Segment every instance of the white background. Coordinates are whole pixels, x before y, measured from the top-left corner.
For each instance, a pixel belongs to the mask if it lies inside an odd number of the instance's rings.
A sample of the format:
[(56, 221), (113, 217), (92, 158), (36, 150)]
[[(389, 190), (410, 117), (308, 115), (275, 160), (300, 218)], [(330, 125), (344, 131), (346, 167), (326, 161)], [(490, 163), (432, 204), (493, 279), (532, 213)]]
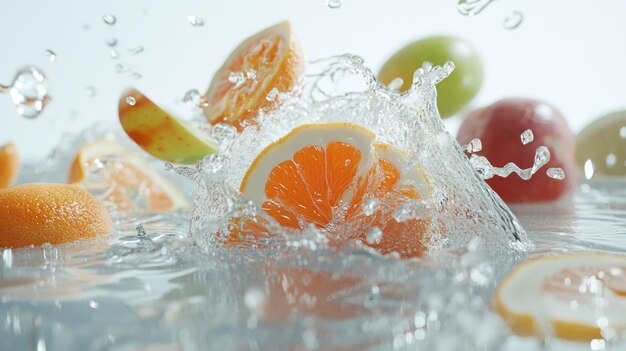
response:
[[(48, 75), (53, 102), (39, 119), (29, 120), (17, 116), (8, 95), (0, 95), (0, 144), (10, 140), (16, 141), (26, 159), (42, 158), (59, 141), (64, 131), (77, 132), (99, 121), (115, 122), (117, 101), (124, 87), (134, 85), (165, 107), (179, 111), (186, 111), (179, 100), (190, 87), (205, 91), (214, 72), (240, 40), (263, 28), (285, 19), (291, 20), (308, 60), (348, 52), (363, 56), (370, 67), (377, 70), (394, 51), (410, 41), (434, 34), (453, 34), (470, 40), (480, 52), (485, 66), (484, 86), (471, 106), (487, 104), (500, 98), (514, 96), (539, 98), (552, 103), (564, 113), (575, 132), (603, 114), (626, 107), (626, 0), (497, 0), (476, 17), (465, 17), (457, 12), (455, 0), (342, 0), (342, 9), (329, 9), (324, 0), (124, 1), (14, 1), (2, 0), (0, 7), (0, 83), (9, 84), (17, 70), (28, 63), (38, 66)], [(503, 19), (517, 9), (526, 16), (521, 26), (511, 31), (503, 28)], [(128, 74), (117, 74), (113, 68), (118, 63), (130, 65), (144, 77), (138, 80)], [(110, 59), (106, 39), (116, 36), (121, 57), (117, 60)], [(202, 17), (205, 23), (202, 27), (191, 26), (186, 18), (192, 15)], [(116, 14), (117, 22), (114, 26), (105, 25), (101, 17), (108, 13)], [(132, 57), (126, 50), (141, 45), (145, 51)], [(45, 49), (56, 51), (57, 62), (49, 62)], [(90, 86), (94, 87), (97, 95), (88, 98), (86, 90)], [(448, 123), (453, 130), (459, 120)]]

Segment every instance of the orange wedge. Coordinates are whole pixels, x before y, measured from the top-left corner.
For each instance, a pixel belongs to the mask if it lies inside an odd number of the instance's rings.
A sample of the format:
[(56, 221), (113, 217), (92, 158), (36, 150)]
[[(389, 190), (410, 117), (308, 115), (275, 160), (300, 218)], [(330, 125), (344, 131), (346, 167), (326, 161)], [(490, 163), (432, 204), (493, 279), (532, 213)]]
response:
[(298, 42), (292, 33), (289, 22), (285, 21), (264, 30), (246, 39), (234, 50), (214, 76), (205, 95), (207, 106), (203, 112), (210, 123), (228, 123), (241, 130), (244, 122), (248, 121), (255, 117), (259, 109), (269, 107), (274, 103), (266, 98), (274, 88), (280, 92), (288, 92), (296, 85), (304, 70), (304, 64)]
[(61, 184), (34, 183), (16, 186), (0, 190), (0, 247), (17, 248), (32, 245), (41, 245), (45, 243), (58, 244), (108, 234), (111, 229), (111, 221), (105, 208), (95, 197), (77, 186)]
[[(257, 156), (245, 175), (240, 188), (241, 192), (284, 227), (302, 229), (311, 224), (325, 231), (337, 242), (353, 239), (360, 240), (382, 253), (396, 252), (405, 257), (419, 256), (425, 251), (427, 242), (425, 235), (428, 224), (427, 220), (410, 220), (399, 222), (392, 217), (395, 210), (403, 202), (424, 198), (428, 194), (429, 186), (421, 170), (407, 167), (407, 159), (402, 152), (388, 145), (374, 144), (375, 135), (363, 127), (348, 123), (302, 125), (281, 139), (270, 145)], [(271, 235), (259, 219), (237, 219), (227, 243), (244, 243), (239, 237), (263, 238)], [(376, 204), (368, 211), (363, 211), (363, 207), (373, 202)], [(373, 240), (369, 233), (373, 230), (381, 231)]]
[(601, 253), (582, 252), (540, 258), (527, 261), (515, 268), (498, 286), (495, 296), (495, 308), (514, 332), (523, 336), (544, 336), (546, 327), (551, 328), (555, 336), (568, 340), (587, 341), (603, 338), (602, 329), (608, 328), (617, 333), (626, 331), (626, 256)]
[(16, 146), (12, 143), (8, 143), (0, 147), (0, 189), (10, 186), (16, 178), (19, 171), (20, 165), (19, 157)]
[(88, 188), (95, 180), (98, 184), (98, 188), (110, 189), (106, 195), (106, 200), (116, 205), (118, 211), (127, 211), (138, 210), (132, 199), (140, 193), (146, 195), (147, 201), (145, 209), (152, 212), (167, 211), (190, 206), (182, 193), (178, 191), (175, 186), (157, 172), (143, 159), (115, 142), (109, 141), (96, 141), (84, 145), (75, 157), (70, 167), (68, 182), (82, 184)]

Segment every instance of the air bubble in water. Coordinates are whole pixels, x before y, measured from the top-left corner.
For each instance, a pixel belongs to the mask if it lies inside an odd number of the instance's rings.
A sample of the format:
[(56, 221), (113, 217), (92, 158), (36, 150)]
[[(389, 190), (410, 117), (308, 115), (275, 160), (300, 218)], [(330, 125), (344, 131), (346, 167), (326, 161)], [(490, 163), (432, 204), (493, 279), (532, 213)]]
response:
[(379, 206), (379, 200), (375, 198), (372, 198), (362, 203), (361, 208), (362, 212), (367, 216), (370, 216), (374, 214), (377, 210)]
[(480, 139), (478, 138), (474, 138), (476, 139), (472, 139), (465, 147), (465, 150), (469, 153), (473, 153), (480, 152), (482, 149), (482, 143)]
[(230, 72), (228, 78), (229, 82), (230, 82), (236, 85), (234, 86), (239, 86), (245, 82), (246, 81), (246, 77), (245, 77), (243, 72)]
[(106, 44), (109, 46), (113, 47), (117, 45), (118, 42), (116, 38), (115, 37), (111, 37), (106, 40)]
[(44, 74), (37, 68), (30, 66), (19, 70), (9, 90), (13, 102), (16, 106), (18, 115), (30, 118), (35, 118), (43, 111), (49, 99), (47, 92), (47, 82)]
[(188, 16), (187, 18), (190, 24), (196, 27), (201, 27), (204, 25), (204, 21), (203, 18), (195, 16)]
[(375, 226), (371, 227), (366, 236), (367, 243), (374, 245), (379, 244), (382, 240), (383, 236), (383, 232), (382, 231), (379, 227)]
[(57, 56), (55, 52), (47, 48), (46, 53), (50, 62), (53, 63), (56, 61)]
[(524, 19), (523, 13), (519, 11), (514, 11), (504, 19), (503, 25), (505, 29), (509, 30), (513, 30), (519, 27), (522, 23)]
[(327, 6), (332, 9), (337, 9), (341, 8), (342, 5), (341, 0), (327, 0)]
[(473, 16), (478, 14), (484, 10), (487, 6), (495, 0), (459, 0), (457, 6), (457, 10), (462, 14), (466, 16)]
[(520, 135), (521, 141), (523, 145), (527, 145), (528, 144), (534, 140), (534, 135), (532, 131), (533, 130), (527, 129)]
[(113, 25), (116, 23), (117, 19), (113, 14), (107, 14), (102, 17), (102, 18), (105, 23), (109, 25)]
[(550, 168), (546, 171), (546, 175), (551, 178), (559, 180), (561, 180), (565, 178), (565, 174), (562, 168)]
[(128, 105), (133, 106), (137, 103), (136, 102), (135, 98), (131, 96), (127, 96), (125, 100)]
[(267, 100), (270, 101), (275, 101), (279, 94), (279, 90), (278, 89), (274, 87), (268, 94), (266, 97)]

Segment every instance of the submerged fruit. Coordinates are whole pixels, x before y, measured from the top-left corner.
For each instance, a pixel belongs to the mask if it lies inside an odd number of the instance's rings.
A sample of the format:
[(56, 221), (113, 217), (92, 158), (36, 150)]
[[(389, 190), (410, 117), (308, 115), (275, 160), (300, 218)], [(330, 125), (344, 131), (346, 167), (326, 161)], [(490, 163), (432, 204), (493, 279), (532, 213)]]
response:
[(191, 164), (203, 159), (207, 155), (217, 152), (217, 148), (202, 132), (169, 114), (136, 89), (129, 89), (122, 94), (119, 103), (119, 117), (122, 127), (129, 137), (148, 153), (157, 158), (176, 163)]
[[(558, 110), (544, 102), (528, 99), (504, 99), (484, 108), (478, 109), (470, 113), (463, 122), (457, 134), (457, 140), (461, 145), (469, 143), (473, 138), (480, 138), (482, 145), (481, 155), (487, 158), (493, 166), (502, 167), (511, 161), (521, 168), (528, 168), (533, 165), (536, 149), (541, 145), (546, 146), (550, 152), (550, 161), (535, 173), (530, 180), (524, 180), (514, 173), (505, 178), (496, 176), (486, 181), (497, 194), (507, 203), (543, 202), (556, 200), (574, 189), (576, 184), (576, 169), (574, 155), (574, 137), (565, 119)], [(556, 179), (549, 177), (546, 173), (549, 168), (561, 168), (565, 175), (565, 179)], [(522, 144), (521, 135), (529, 128), (532, 132), (535, 139), (526, 145)]]
[(32, 245), (41, 245), (45, 243), (58, 244), (108, 234), (111, 230), (111, 220), (103, 205), (92, 195), (76, 186), (60, 184), (40, 183), (33, 183), (16, 186), (0, 190), (0, 247), (11, 248), (17, 248)]
[(142, 204), (141, 208), (150, 211), (158, 212), (172, 210), (189, 206), (183, 194), (178, 191), (175, 186), (157, 172), (151, 168), (147, 162), (135, 154), (112, 141), (96, 141), (84, 145), (75, 157), (70, 167), (68, 178), (68, 182), (82, 185), (89, 189), (95, 187), (100, 190), (104, 189), (106, 200), (114, 204), (119, 211), (126, 211), (137, 210), (139, 206), (135, 203), (134, 198), (146, 198), (148, 203)]
[(292, 90), (302, 75), (304, 68), (304, 63), (298, 42), (292, 32), (289, 22), (285, 21), (262, 31), (244, 40), (230, 55), (216, 73), (205, 95), (207, 104), (204, 112), (209, 122), (230, 124), (241, 130), (245, 122), (249, 121), (257, 115), (259, 109), (270, 107), (274, 103), (267, 98), (271, 91), (286, 92)]
[(532, 335), (541, 336), (552, 333), (557, 337), (570, 340), (588, 341), (603, 338), (603, 329), (618, 335), (626, 330), (626, 256), (601, 253), (581, 252), (538, 258), (523, 263), (514, 269), (499, 285), (495, 294), (495, 308), (513, 331), (520, 335), (528, 336)]
[(399, 77), (404, 81), (400, 91), (407, 91), (413, 80), (413, 73), (427, 61), (436, 65), (442, 65), (449, 60), (455, 64), (455, 70), (445, 79), (437, 85), (437, 93), (438, 109), (441, 117), (448, 117), (457, 113), (476, 96), (482, 84), (483, 74), (482, 64), (478, 54), (474, 47), (466, 41), (459, 38), (443, 36), (435, 36), (416, 41), (402, 48), (387, 60), (381, 69), (378, 76), (382, 83), (387, 84)]
[(626, 111), (620, 111), (605, 116), (595, 121), (583, 129), (576, 137), (576, 159), (579, 169), (583, 170), (583, 174), (588, 178), (598, 175), (611, 176), (626, 176)]
[(0, 147), (0, 189), (10, 186), (16, 178), (19, 171), (20, 165), (19, 157), (16, 146), (12, 143), (8, 143)]
[[(299, 229), (312, 225), (328, 232), (330, 237), (338, 243), (345, 240), (358, 239), (382, 253), (398, 252), (402, 257), (413, 257), (425, 252), (428, 241), (425, 237), (428, 221), (414, 219), (398, 222), (393, 215), (398, 206), (408, 201), (425, 198), (429, 190), (428, 184), (420, 169), (408, 167), (406, 155), (389, 145), (373, 144), (375, 136), (365, 128), (349, 123), (301, 125), (276, 142), (270, 145), (257, 156), (245, 175), (240, 188), (241, 192), (284, 227)], [(260, 237), (271, 235), (261, 223), (243, 220), (238, 226), (249, 235)], [(229, 243), (238, 243), (242, 232), (234, 231), (229, 239)], [(375, 236), (370, 234), (371, 230), (378, 231)]]

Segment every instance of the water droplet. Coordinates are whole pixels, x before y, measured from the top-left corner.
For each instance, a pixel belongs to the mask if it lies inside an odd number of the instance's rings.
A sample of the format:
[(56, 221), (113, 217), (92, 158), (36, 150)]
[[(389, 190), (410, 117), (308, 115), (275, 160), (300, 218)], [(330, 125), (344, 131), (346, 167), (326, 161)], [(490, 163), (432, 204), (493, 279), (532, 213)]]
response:
[(142, 77), (142, 75), (141, 74), (137, 72), (133, 72), (131, 75), (132, 78), (137, 79), (141, 79)]
[(403, 79), (399, 77), (395, 77), (388, 85), (388, 88), (392, 90), (396, 90), (396, 91), (400, 89), (404, 83)]
[(146, 237), (146, 231), (143, 225), (144, 224), (140, 224), (136, 226), (137, 236), (141, 238)]
[(96, 90), (93, 86), (89, 86), (85, 88), (85, 92), (86, 96), (91, 98), (95, 96), (96, 94)]
[(229, 82), (230, 82), (236, 85), (237, 87), (244, 83), (246, 80), (246, 79), (243, 72), (230, 72), (228, 78)]
[(534, 140), (534, 135), (532, 131), (533, 130), (527, 129), (520, 135), (521, 141), (523, 145), (527, 145), (528, 144)]
[(503, 24), (504, 28), (508, 30), (513, 30), (519, 27), (522, 23), (524, 19), (523, 13), (519, 11), (513, 11), (511, 14), (506, 17), (505, 18)]
[(278, 89), (274, 87), (268, 94), (266, 97), (267, 100), (270, 101), (275, 101), (279, 94), (279, 93)]
[(115, 37), (111, 37), (106, 40), (106, 44), (111, 47), (112, 47), (116, 46), (118, 42), (116, 38)]
[(476, 139), (472, 139), (465, 147), (465, 150), (469, 153), (473, 153), (480, 152), (482, 149), (482, 143), (480, 139), (478, 138), (474, 138)]
[(18, 115), (29, 118), (35, 118), (43, 111), (49, 99), (47, 92), (47, 82), (44, 74), (37, 68), (31, 66), (24, 68), (17, 72), (16, 76), (9, 90), (13, 102), (16, 106)]
[(107, 14), (102, 17), (102, 18), (104, 22), (108, 25), (113, 25), (116, 23), (117, 19), (113, 14)]
[(98, 302), (91, 300), (88, 304), (90, 308), (95, 309), (97, 309), (99, 306)]
[(144, 51), (144, 47), (142, 46), (138, 46), (133, 48), (128, 49), (129, 53), (133, 55), (136, 55)]
[(341, 0), (327, 0), (327, 6), (332, 9), (337, 9), (341, 8), (342, 4)]
[(137, 103), (136, 102), (135, 98), (131, 96), (127, 96), (125, 100), (128, 105), (133, 106)]
[(246, 79), (252, 80), (256, 80), (257, 76), (257, 72), (253, 69), (249, 69), (245, 71)]
[(120, 64), (116, 64), (115, 67), (115, 72), (119, 74), (124, 73), (131, 71), (131, 67), (127, 65)]
[(3, 262), (3, 266), (6, 268), (11, 268), (13, 263), (13, 256), (12, 249), (8, 248), (5, 248), (2, 255)]
[(110, 57), (113, 59), (118, 59), (120, 56), (119, 52), (116, 50), (111, 50), (110, 53)]
[(376, 245), (380, 243), (381, 242), (383, 237), (383, 233), (381, 229), (379, 227), (375, 226), (368, 231), (368, 232), (366, 236), (366, 240), (368, 244), (372, 245)]
[(565, 174), (562, 168), (549, 168), (548, 170), (547, 168), (546, 174), (548, 177), (559, 180), (563, 180), (565, 178)]
[(46, 53), (50, 62), (53, 63), (55, 62), (57, 57), (56, 53), (49, 49), (48, 50), (47, 48)]
[(592, 160), (591, 159), (587, 159), (584, 164), (583, 168), (584, 170), (584, 174), (586, 179), (589, 180), (594, 176), (595, 172), (595, 166)]
[(617, 163), (617, 157), (615, 154), (611, 153), (609, 153), (606, 157), (605, 161), (607, 166), (610, 167), (614, 167)]
[(371, 198), (363, 203), (362, 202), (361, 209), (364, 215), (369, 216), (373, 215), (379, 207), (379, 200), (375, 198)]
[(457, 6), (457, 10), (462, 14), (466, 16), (473, 16), (478, 14), (484, 10), (487, 6), (495, 0), (459, 0)]
[(347, 167), (350, 165), (351, 161), (350, 159), (346, 159), (344, 162), (344, 166)]
[(619, 134), (622, 139), (626, 139), (626, 126), (622, 126), (619, 131)]
[(195, 16), (188, 16), (187, 18), (190, 24), (196, 27), (201, 27), (204, 25), (204, 21), (203, 18)]

